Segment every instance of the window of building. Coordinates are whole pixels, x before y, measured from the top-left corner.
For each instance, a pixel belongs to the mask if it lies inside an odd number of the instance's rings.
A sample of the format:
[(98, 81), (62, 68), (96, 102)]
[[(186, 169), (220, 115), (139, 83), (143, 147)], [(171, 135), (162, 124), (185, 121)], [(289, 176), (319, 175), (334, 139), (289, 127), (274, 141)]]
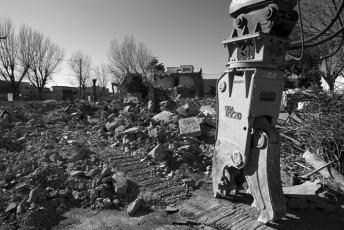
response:
[(190, 72), (191, 69), (189, 68), (183, 68), (183, 72)]

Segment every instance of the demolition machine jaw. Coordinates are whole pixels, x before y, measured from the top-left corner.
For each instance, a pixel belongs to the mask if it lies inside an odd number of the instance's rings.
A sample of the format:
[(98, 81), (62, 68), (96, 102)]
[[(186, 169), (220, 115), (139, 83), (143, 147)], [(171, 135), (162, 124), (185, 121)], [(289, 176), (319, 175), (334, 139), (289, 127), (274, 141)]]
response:
[(281, 142), (278, 134), (274, 127), (278, 117), (282, 93), (284, 86), (284, 74), (277, 69), (284, 61), (286, 49), (290, 42), (288, 38), (298, 19), (298, 13), (293, 10), (297, 3), (296, 0), (232, 0), (229, 9), (229, 15), (234, 18), (233, 30), (229, 39), (223, 42), (229, 53), (226, 71), (217, 82), (217, 123), (216, 144), (213, 159), (213, 186), (214, 196), (228, 196), (239, 189), (236, 177), (240, 174), (244, 174), (251, 193), (254, 199), (253, 205), (261, 212), (258, 221), (265, 223), (283, 218), (286, 214), (286, 208), (282, 191), (280, 176), (280, 152)]

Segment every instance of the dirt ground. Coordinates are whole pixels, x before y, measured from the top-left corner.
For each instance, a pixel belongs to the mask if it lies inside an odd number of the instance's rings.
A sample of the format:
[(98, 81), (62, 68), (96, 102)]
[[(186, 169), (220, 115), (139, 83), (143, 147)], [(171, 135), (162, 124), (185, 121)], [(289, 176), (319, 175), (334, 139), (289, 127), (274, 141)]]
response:
[(168, 213), (163, 209), (156, 207), (141, 207), (137, 213), (131, 217), (127, 214), (125, 209), (115, 210), (98, 210), (94, 211), (90, 209), (73, 209), (63, 214), (63, 218), (54, 229), (71, 230), (71, 229), (84, 230), (150, 230), (165, 230), (174, 229), (178, 230), (197, 229), (204, 229), (208, 230), (215, 229), (240, 229), (244, 230), (249, 229), (324, 229), (339, 230), (344, 229), (344, 225), (337, 221), (344, 218), (344, 211), (337, 212), (336, 214), (317, 209), (288, 209), (288, 213), (286, 217), (279, 221), (270, 223), (266, 225), (261, 224), (255, 220), (259, 217), (259, 212), (250, 206), (253, 198), (249, 195), (240, 195), (230, 200), (218, 199), (213, 198), (211, 192), (211, 182), (209, 179), (201, 189), (194, 191), (192, 195), (187, 200), (181, 201), (173, 207), (179, 211), (172, 213)]

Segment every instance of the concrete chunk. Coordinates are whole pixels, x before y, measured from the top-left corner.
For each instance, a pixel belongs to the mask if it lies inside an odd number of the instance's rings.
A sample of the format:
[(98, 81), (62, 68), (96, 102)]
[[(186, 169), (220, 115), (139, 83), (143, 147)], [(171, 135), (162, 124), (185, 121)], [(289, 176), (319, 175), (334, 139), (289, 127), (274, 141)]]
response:
[(164, 148), (164, 145), (162, 144), (158, 144), (154, 149), (149, 152), (149, 154), (153, 159), (157, 161), (161, 161), (166, 157), (167, 153)]
[(198, 122), (197, 118), (193, 117), (189, 117), (191, 118), (187, 118), (179, 120), (179, 124), (180, 134), (182, 135), (195, 137), (203, 135), (202, 134), (199, 122)]
[(174, 114), (170, 112), (166, 111), (162, 111), (161, 113), (157, 114), (151, 118), (153, 119), (151, 120), (158, 121), (163, 121), (168, 122), (169, 120)]
[(112, 177), (112, 181), (115, 192), (122, 195), (126, 194), (127, 189), (128, 185), (128, 181), (124, 172), (116, 172)]
[(128, 215), (132, 216), (140, 207), (142, 203), (142, 198), (138, 198), (128, 206), (127, 211)]

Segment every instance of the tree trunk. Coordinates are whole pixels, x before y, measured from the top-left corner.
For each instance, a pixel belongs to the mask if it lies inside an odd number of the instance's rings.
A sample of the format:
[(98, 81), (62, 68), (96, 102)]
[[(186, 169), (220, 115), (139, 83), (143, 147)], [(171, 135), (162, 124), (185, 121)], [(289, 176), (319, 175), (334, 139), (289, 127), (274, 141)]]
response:
[(83, 95), (82, 96), (83, 100), (86, 100), (86, 87), (84, 86), (82, 86)]
[(335, 81), (330, 80), (327, 82), (329, 86), (329, 90), (333, 92), (334, 90)]
[(332, 91), (333, 93), (335, 85), (335, 80), (332, 79), (328, 79), (323, 77), (323, 78), (328, 85), (329, 87), (329, 91)]

